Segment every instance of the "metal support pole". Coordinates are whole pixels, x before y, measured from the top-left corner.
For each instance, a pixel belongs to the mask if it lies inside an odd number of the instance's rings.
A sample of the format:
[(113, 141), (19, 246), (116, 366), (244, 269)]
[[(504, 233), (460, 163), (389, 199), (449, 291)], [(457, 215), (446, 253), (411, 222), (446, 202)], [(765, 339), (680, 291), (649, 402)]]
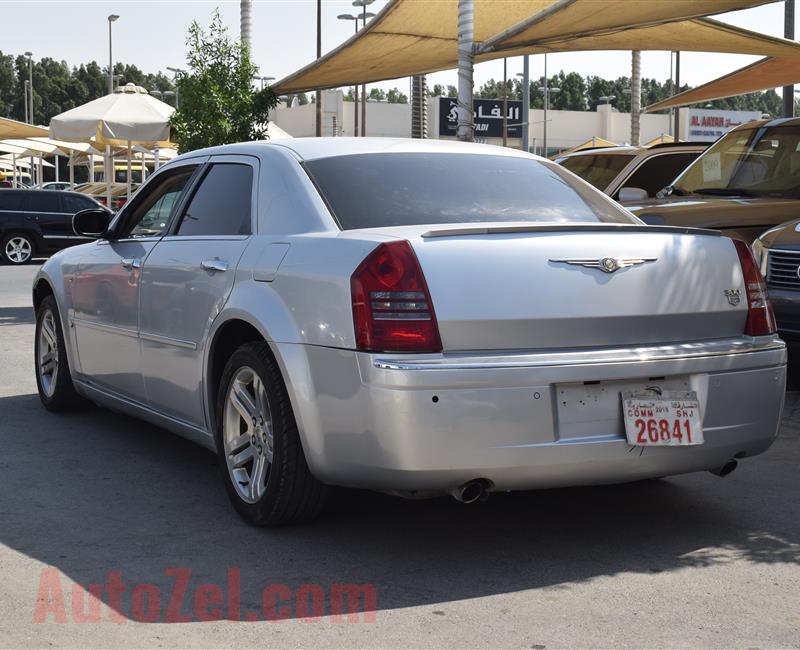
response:
[[(366, 84), (362, 84), (362, 95), (361, 118), (362, 137), (366, 137), (366, 105), (367, 101)], [(362, 18), (364, 27), (366, 27), (367, 13), (367, 4), (365, 1), (362, 5)]]
[[(795, 0), (784, 0), (785, 10), (784, 35), (786, 39), (794, 40), (795, 36), (794, 30), (795, 14)], [(783, 117), (794, 117), (794, 85), (788, 85), (783, 87)]]
[(69, 166), (69, 176), (70, 190), (73, 190), (75, 185), (74, 178), (74, 151), (70, 150), (68, 168)]
[(458, 116), (457, 136), (460, 141), (474, 142), (473, 84), (474, 60), (474, 0), (458, 0), (458, 104), (457, 108)]
[[(322, 134), (322, 92), (317, 89), (315, 99), (315, 135), (319, 138)], [(321, 51), (322, 47), (321, 34), (322, 6), (322, 0), (317, 0), (317, 36), (316, 49), (317, 59), (321, 58)]]
[(522, 101), (523, 105), (522, 116), (522, 139), (523, 151), (529, 152), (529, 145), (530, 141), (529, 136), (530, 110), (530, 78), (529, 55), (523, 56), (523, 78)]
[(639, 146), (640, 142), (640, 123), (641, 101), (641, 51), (633, 50), (632, 54), (631, 97), (631, 145), (635, 146)]
[(12, 152), (12, 187), (17, 189), (17, 173), (16, 154)]
[(132, 144), (129, 139), (127, 142), (127, 199), (125, 200), (130, 200), (131, 193), (132, 159)]
[(31, 122), (29, 115), (28, 100), (29, 95), (28, 90), (28, 80), (24, 80), (24, 121), (30, 124)]
[[(674, 94), (680, 93), (680, 51), (675, 51), (675, 83)], [(674, 142), (679, 142), (680, 136), (680, 108), (676, 108), (674, 118)]]
[(113, 21), (109, 19), (108, 21), (109, 43), (109, 53), (108, 94), (113, 94), (113, 75), (112, 40), (112, 23)]
[(547, 115), (549, 106), (549, 88), (547, 66), (547, 55), (545, 52), (544, 57), (544, 82), (543, 86), (544, 90), (543, 117), (543, 145), (542, 156), (546, 158), (547, 156), (547, 135), (548, 119)]
[(55, 154), (54, 158), (55, 168), (55, 182), (59, 182), (59, 155)]
[(503, 121), (502, 119), (503, 138), (502, 143), (504, 147), (507, 147), (508, 141), (507, 134), (508, 122), (507, 118), (508, 114), (507, 69), (507, 58), (504, 57), (503, 62)]

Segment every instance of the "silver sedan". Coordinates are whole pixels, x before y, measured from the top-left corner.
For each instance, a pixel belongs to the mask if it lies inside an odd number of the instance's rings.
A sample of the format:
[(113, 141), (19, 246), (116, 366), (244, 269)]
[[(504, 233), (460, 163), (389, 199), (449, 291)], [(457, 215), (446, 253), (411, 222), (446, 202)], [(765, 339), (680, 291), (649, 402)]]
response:
[(86, 211), (75, 216), (75, 231), (96, 240), (58, 253), (43, 265), (32, 288), (37, 316), (35, 355), (40, 401), (52, 412), (76, 408), (88, 400), (139, 417), (203, 444), (218, 454), (230, 500), (241, 515), (255, 524), (272, 525), (309, 520), (323, 509), (328, 485), (363, 487), (413, 497), (450, 493), (464, 503), (481, 499), (492, 491), (631, 481), (700, 470), (729, 474), (740, 459), (764, 452), (775, 439), (784, 394), (786, 351), (777, 335), (762, 280), (747, 248), (717, 233), (683, 228), (648, 227), (585, 182), (551, 162), (511, 149), (430, 141), (332, 138), (233, 145), (184, 154), (157, 171), (109, 224), (106, 212)]

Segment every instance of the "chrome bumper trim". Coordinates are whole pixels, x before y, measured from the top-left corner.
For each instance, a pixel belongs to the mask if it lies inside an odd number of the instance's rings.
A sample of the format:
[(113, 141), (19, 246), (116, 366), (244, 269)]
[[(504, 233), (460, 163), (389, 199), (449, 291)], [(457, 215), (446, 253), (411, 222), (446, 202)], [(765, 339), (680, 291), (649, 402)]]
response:
[(781, 350), (786, 348), (785, 342), (776, 337), (726, 339), (722, 340), (646, 347), (593, 350), (492, 355), (450, 355), (434, 358), (409, 359), (395, 358), (378, 358), (373, 361), (373, 367), (383, 370), (451, 370), (525, 368), (618, 364), (707, 358)]

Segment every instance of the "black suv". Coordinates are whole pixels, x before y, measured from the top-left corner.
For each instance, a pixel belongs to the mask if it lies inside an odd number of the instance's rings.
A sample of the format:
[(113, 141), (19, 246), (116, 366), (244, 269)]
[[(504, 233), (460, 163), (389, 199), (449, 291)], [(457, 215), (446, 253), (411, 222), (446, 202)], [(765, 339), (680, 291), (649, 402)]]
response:
[(61, 191), (0, 189), (0, 261), (18, 265), (27, 263), (35, 256), (51, 253), (73, 245), (84, 243), (91, 240), (75, 235), (72, 226), (72, 216), (81, 210), (102, 208), (101, 204), (90, 197), (74, 192)]

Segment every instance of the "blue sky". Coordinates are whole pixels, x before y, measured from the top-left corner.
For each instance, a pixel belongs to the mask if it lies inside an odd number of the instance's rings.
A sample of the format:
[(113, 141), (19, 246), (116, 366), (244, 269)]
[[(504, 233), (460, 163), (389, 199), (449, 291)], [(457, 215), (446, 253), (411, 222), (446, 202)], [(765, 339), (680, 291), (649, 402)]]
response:
[[(185, 59), (185, 36), (192, 19), (205, 24), (216, 6), (234, 36), (239, 36), (239, 0), (0, 0), (0, 50), (16, 55), (30, 49), (36, 59), (46, 56), (76, 64), (96, 59), (103, 66), (108, 59), (107, 16), (113, 12), (122, 16), (114, 25), (114, 59), (137, 65), (146, 72), (165, 71), (166, 66), (182, 67)], [(280, 78), (311, 61), (315, 52), (315, 0), (253, 0), (253, 55), (262, 75)], [(564, 70), (613, 78), (630, 73), (630, 55), (624, 52), (554, 54), (548, 57), (549, 72)], [(682, 82), (697, 85), (747, 64), (758, 58), (736, 55), (684, 53), (682, 57)], [(723, 15), (716, 18), (739, 26), (777, 36), (783, 36), (783, 1), (760, 7)], [(324, 0), (323, 5), (323, 52), (331, 49), (353, 34), (353, 23), (336, 20), (337, 14), (353, 12), (352, 0)], [(670, 60), (667, 52), (644, 52), (643, 57), (643, 75), (664, 80), (669, 76)], [(490, 77), (502, 77), (502, 61), (477, 65), (475, 79), (478, 86)], [(449, 71), (429, 76), (429, 83), (456, 84), (456, 73)], [(542, 74), (542, 56), (534, 56), (531, 65), (532, 76)], [(375, 85), (387, 88), (396, 86), (407, 92), (408, 80), (398, 80)], [(509, 63), (509, 77), (522, 70), (521, 59), (511, 59)], [(379, 10), (387, 0), (376, 0), (369, 10)]]

